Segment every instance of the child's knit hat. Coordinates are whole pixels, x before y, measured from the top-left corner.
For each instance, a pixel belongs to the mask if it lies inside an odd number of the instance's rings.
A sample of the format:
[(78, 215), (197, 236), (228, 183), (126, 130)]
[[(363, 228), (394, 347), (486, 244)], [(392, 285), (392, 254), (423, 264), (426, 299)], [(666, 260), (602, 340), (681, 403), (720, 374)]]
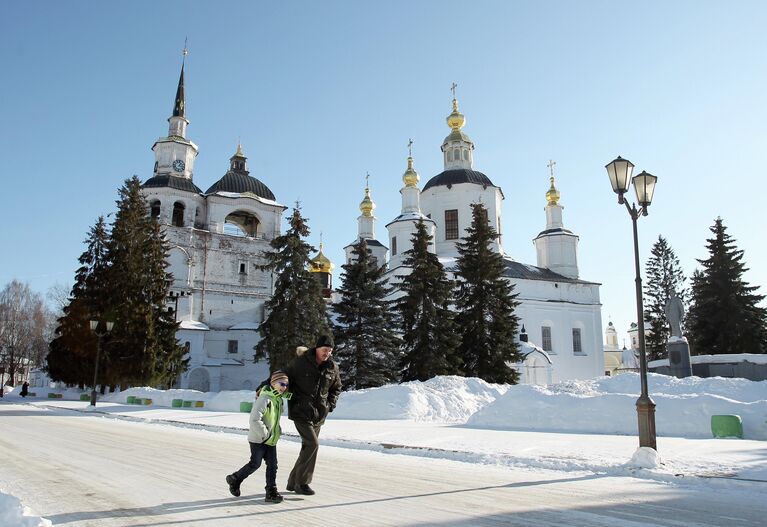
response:
[(273, 384), (280, 381), (284, 382), (288, 382), (288, 377), (286, 373), (282, 371), (278, 370), (271, 374), (270, 383)]

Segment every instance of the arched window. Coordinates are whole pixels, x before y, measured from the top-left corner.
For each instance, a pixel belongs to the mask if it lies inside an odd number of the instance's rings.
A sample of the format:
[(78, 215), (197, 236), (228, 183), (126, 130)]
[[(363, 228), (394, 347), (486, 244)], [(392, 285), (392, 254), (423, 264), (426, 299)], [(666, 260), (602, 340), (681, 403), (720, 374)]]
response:
[(460, 149), (456, 148), (454, 151), (454, 160), (456, 161), (460, 161), (461, 159), (461, 154)]
[(184, 227), (184, 219), (185, 205), (181, 202), (175, 202), (173, 209), (172, 221), (172, 225), (178, 227)]
[(467, 161), (469, 160), (469, 150), (467, 149), (463, 149), (463, 159)]
[(259, 219), (251, 213), (244, 211), (237, 211), (228, 215), (225, 220), (224, 229), (224, 233), (235, 236), (257, 237), (258, 233)]
[(150, 204), (150, 212), (151, 218), (155, 219), (159, 218), (160, 214), (160, 210), (161, 204), (159, 200), (153, 200)]

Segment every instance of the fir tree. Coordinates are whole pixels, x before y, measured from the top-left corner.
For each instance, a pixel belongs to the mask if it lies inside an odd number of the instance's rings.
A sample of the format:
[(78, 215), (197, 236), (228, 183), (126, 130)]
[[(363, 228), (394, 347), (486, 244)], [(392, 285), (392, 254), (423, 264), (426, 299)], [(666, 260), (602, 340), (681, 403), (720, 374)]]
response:
[(109, 266), (107, 277), (110, 304), (101, 311), (101, 318), (115, 321), (114, 329), (104, 340), (102, 351), (106, 366), (111, 368), (119, 378), (111, 381), (120, 382), (158, 384), (169, 384), (171, 372), (182, 372), (187, 366), (186, 350), (178, 344), (175, 335), (178, 326), (165, 304), (172, 277), (168, 271), (168, 247), (157, 220), (149, 215), (146, 201), (142, 194), (139, 179), (135, 176), (125, 182), (119, 193), (118, 207), (107, 247)]
[(735, 241), (727, 232), (720, 217), (710, 229), (714, 237), (706, 240), (710, 258), (698, 261), (703, 267), (701, 271), (696, 270), (693, 276), (691, 292), (691, 305), (687, 318), (687, 327), (693, 354), (767, 353), (767, 309), (758, 305), (766, 296), (756, 294), (758, 287), (749, 285), (742, 278), (747, 269), (742, 261), (744, 253), (736, 248)]
[(259, 328), (262, 339), (256, 346), (256, 359), (268, 357), (271, 371), (284, 367), (295, 355), (296, 346), (311, 346), (321, 334), (329, 333), (330, 326), (325, 302), (321, 295), (321, 286), (318, 280), (309, 272), (310, 254), (315, 249), (303, 240), (310, 232), (306, 220), (301, 216), (300, 209), (296, 206), (289, 221), (289, 230), (283, 235), (277, 237), (269, 243), (273, 250), (263, 254), (266, 261), (259, 269), (272, 271), (277, 276), (272, 298), (266, 302), (267, 316)]
[(361, 389), (379, 386), (395, 381), (399, 373), (396, 365), (399, 361), (399, 340), (395, 333), (395, 316), (391, 309), (391, 302), (385, 299), (391, 292), (383, 276), (386, 267), (378, 265), (371, 257), (366, 240), (362, 239), (352, 247), (353, 261), (343, 266), (342, 285), (338, 290), (341, 300), (333, 306), (336, 317), (335, 332), (336, 356), (345, 389)]
[(458, 279), (456, 302), (457, 309), (456, 322), (461, 333), (461, 344), (459, 348), (465, 375), (478, 377), (489, 382), (500, 383), (517, 383), (520, 374), (508, 364), (520, 362), (521, 358), (516, 340), (518, 324), (518, 319), (513, 311), (518, 304), (513, 293), (513, 285), (503, 277), (505, 266), (501, 255), (492, 249), (492, 244), (499, 236), (488, 222), (486, 209), (480, 204), (472, 204), (472, 222), (464, 239), (457, 244), (459, 255), (456, 274)]
[[(89, 320), (100, 313), (105, 312), (110, 295), (107, 286), (106, 272), (108, 268), (107, 249), (109, 233), (103, 216), (99, 216), (95, 225), (91, 228), (85, 241), (86, 249), (78, 259), (80, 266), (75, 273), (75, 283), (71, 291), (68, 303), (63, 308), (63, 315), (59, 318), (54, 338), (50, 343), (46, 369), (52, 380), (87, 386), (92, 380), (96, 351), (96, 338), (89, 326)], [(112, 376), (105, 366), (99, 365), (104, 379)]]
[(404, 265), (411, 268), (411, 272), (402, 278), (400, 289), (405, 295), (398, 299), (396, 304), (402, 327), (403, 355), (401, 361), (402, 381), (420, 380), (424, 381), (438, 375), (460, 374), (460, 360), (456, 354), (459, 339), (450, 305), (453, 286), (437, 256), (427, 250), (433, 237), (428, 234), (423, 221), (419, 221), (412, 239), (412, 249), (405, 252)]
[(670, 334), (670, 329), (665, 312), (666, 306), (672, 293), (676, 294), (685, 306), (687, 302), (687, 291), (685, 287), (685, 278), (678, 259), (665, 238), (659, 236), (651, 251), (651, 255), (646, 264), (646, 272), (647, 280), (644, 287), (645, 305), (644, 318), (650, 332), (646, 337), (646, 350), (648, 354), (648, 360), (656, 360), (666, 357), (666, 344)]

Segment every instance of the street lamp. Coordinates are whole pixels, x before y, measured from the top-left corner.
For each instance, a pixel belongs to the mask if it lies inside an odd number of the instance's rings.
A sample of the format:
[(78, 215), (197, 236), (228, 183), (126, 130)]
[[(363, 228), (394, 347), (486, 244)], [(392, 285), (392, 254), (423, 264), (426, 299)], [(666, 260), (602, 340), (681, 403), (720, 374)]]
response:
[[(635, 275), (638, 333), (640, 360), (641, 393), (636, 403), (638, 418), (638, 424), (640, 447), (649, 447), (656, 450), (655, 405), (648, 393), (647, 370), (641, 275), (640, 273), (637, 227), (637, 221), (640, 216), (646, 216), (653, 197), (657, 177), (643, 171), (632, 178), (632, 174), (634, 166), (630, 161), (623, 159), (620, 156), (605, 166), (614, 192), (618, 193), (618, 203), (626, 206), (633, 223), (633, 233), (635, 264)], [(639, 210), (634, 203), (630, 206), (624, 196), (633, 180)]]
[(107, 321), (102, 324), (99, 320), (90, 320), (90, 328), (98, 338), (97, 343), (97, 351), (95, 363), (94, 376), (91, 394), (90, 405), (94, 408), (96, 405), (96, 390), (98, 369), (101, 345), (102, 338), (111, 331), (115, 322)]

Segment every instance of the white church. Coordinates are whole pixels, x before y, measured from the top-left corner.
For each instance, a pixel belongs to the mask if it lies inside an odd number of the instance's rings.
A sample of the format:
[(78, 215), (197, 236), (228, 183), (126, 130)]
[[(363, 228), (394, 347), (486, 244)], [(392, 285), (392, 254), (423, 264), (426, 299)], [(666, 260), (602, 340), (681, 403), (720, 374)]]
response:
[(513, 284), (519, 303), (516, 312), (525, 331), (520, 335), (523, 363), (517, 365), (523, 383), (544, 384), (571, 379), (589, 379), (605, 374), (599, 284), (580, 278), (577, 254), (578, 236), (563, 226), (563, 208), (553, 175), (546, 196), (545, 227), (533, 240), (537, 254), (536, 265), (520, 263), (504, 252), (501, 228), (504, 194), (485, 174), (474, 169), (474, 144), (464, 131), (465, 117), (459, 112), (458, 103), (454, 97), (452, 113), (446, 118), (450, 131), (441, 146), (445, 170), (426, 182), (421, 190), (418, 186), (420, 177), (414, 168), (412, 153), (407, 160), (407, 168), (402, 177), (402, 206), (400, 214), (387, 224), (388, 246), (376, 239), (374, 205), (368, 187), (361, 203), (357, 238), (345, 248), (347, 263), (352, 259), (352, 245), (364, 238), (373, 257), (388, 265), (387, 274), (390, 285), (396, 286), (399, 277), (410, 272), (403, 264), (403, 253), (411, 248), (411, 239), (419, 221), (423, 221), (433, 239), (432, 249), (449, 273), (454, 266), (458, 253), (456, 246), (471, 223), (471, 203), (482, 203), (487, 210), (489, 223), (500, 235), (493, 248), (504, 257), (507, 278)]
[(269, 249), (269, 241), (280, 234), (282, 214), (286, 207), (277, 202), (271, 190), (248, 172), (246, 159), (239, 144), (230, 161), (228, 170), (204, 192), (194, 184), (194, 163), (199, 149), (186, 135), (189, 122), (185, 115), (184, 70), (182, 66), (172, 115), (169, 119), (168, 135), (157, 139), (152, 148), (155, 158), (153, 176), (143, 184), (142, 191), (150, 206), (151, 213), (163, 226), (170, 247), (169, 268), (174, 277), (169, 304), (181, 325), (176, 337), (189, 350), (189, 369), (180, 376), (175, 387), (208, 391), (252, 389), (269, 374), (266, 361), (254, 362), (254, 347), (259, 339), (258, 327), (264, 316), (264, 304), (271, 297), (273, 283), (271, 273), (258, 270), (257, 265), (265, 263), (261, 257), (262, 252)]
[[(181, 325), (176, 338), (189, 350), (189, 369), (178, 377), (175, 386), (206, 391), (250, 389), (269, 373), (267, 361), (254, 361), (254, 347), (259, 339), (258, 327), (264, 318), (264, 305), (273, 293), (273, 275), (258, 269), (270, 241), (279, 235), (285, 206), (278, 202), (269, 187), (249, 174), (243, 149), (238, 145), (223, 176), (203, 192), (194, 182), (194, 165), (199, 147), (187, 137), (184, 85), (184, 70), (182, 66), (167, 136), (158, 138), (152, 146), (155, 162), (152, 177), (143, 183), (142, 191), (150, 206), (150, 213), (162, 224), (170, 246), (169, 269), (173, 276), (169, 305)], [(526, 332), (520, 335), (525, 361), (518, 366), (523, 383), (544, 384), (569, 379), (588, 379), (604, 374), (599, 284), (580, 279), (577, 256), (578, 237), (563, 226), (560, 196), (552, 177), (545, 208), (546, 226), (533, 240), (537, 251), (537, 265), (522, 264), (504, 253), (501, 236), (493, 248), (505, 257), (507, 278), (513, 283), (520, 302), (516, 312)], [(369, 187), (361, 204), (357, 240), (365, 238), (374, 258), (387, 267), (387, 276), (391, 283), (410, 270), (401, 264), (418, 221), (423, 220), (434, 239), (432, 248), (448, 271), (455, 265), (456, 245), (471, 222), (470, 204), (480, 202), (487, 208), (489, 222), (500, 234), (504, 194), (486, 175), (473, 169), (474, 144), (462, 129), (466, 122), (453, 98), (453, 110), (446, 120), (451, 130), (442, 145), (444, 170), (418, 189), (419, 178), (410, 155), (403, 178), (401, 213), (386, 225), (388, 246), (376, 239), (374, 209)], [(310, 268), (323, 281), (324, 295), (330, 298), (332, 265), (321, 249)], [(351, 244), (345, 248), (347, 261), (351, 258)]]

